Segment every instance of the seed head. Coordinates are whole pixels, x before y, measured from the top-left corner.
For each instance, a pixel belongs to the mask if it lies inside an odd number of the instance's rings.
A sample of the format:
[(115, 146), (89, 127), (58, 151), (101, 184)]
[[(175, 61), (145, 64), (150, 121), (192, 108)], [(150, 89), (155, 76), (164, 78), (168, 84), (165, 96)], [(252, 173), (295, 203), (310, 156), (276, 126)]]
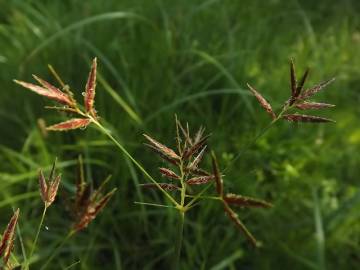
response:
[(15, 235), (15, 231), (20, 211), (18, 208), (10, 220), (2, 236), (2, 239), (0, 245), (0, 257), (3, 257), (3, 261), (4, 265), (7, 265), (8, 263), (9, 258), (14, 246)]

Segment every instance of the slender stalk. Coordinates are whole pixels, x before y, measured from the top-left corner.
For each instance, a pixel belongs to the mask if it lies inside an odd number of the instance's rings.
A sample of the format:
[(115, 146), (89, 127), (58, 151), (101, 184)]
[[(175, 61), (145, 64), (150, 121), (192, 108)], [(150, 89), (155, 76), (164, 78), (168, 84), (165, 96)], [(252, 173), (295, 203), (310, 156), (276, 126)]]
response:
[(174, 198), (163, 189), (157, 182), (144, 168), (141, 164), (137, 162), (129, 152), (125, 149), (123, 145), (118, 142), (105, 127), (104, 127), (95, 119), (91, 117), (90, 117), (92, 121), (100, 130), (100, 131), (111, 139), (114, 143), (123, 153), (127, 157), (134, 163), (147, 178), (156, 185), (158, 189), (162, 191), (165, 196), (177, 207), (179, 206), (179, 205)]
[(29, 258), (30, 260), (32, 256), (36, 247), (36, 246), (39, 236), (44, 220), (46, 214), (47, 208), (45, 205), (44, 208), (40, 222), (38, 228), (33, 244), (31, 250), (29, 254)]
[(183, 238), (184, 224), (185, 216), (185, 212), (183, 211), (179, 211), (179, 216), (177, 232), (177, 236), (175, 246), (175, 251), (174, 268), (172, 269), (177, 270), (181, 269), (180, 268), (180, 261), (182, 245)]
[(176, 207), (168, 205), (157, 204), (153, 203), (141, 202), (136, 201), (134, 202), (135, 204), (144, 205), (158, 207), (168, 208), (172, 208), (177, 209)]
[(294, 107), (286, 104), (282, 109), (275, 119), (274, 119), (258, 134), (255, 137), (249, 144), (232, 159), (228, 165), (223, 171), (224, 172), (226, 172), (240, 157), (241, 156), (247, 151), (265, 134), (277, 121), (281, 119), (282, 115), (291, 108)]
[(34, 239), (32, 247), (30, 251), (29, 255), (25, 261), (25, 264), (24, 269), (29, 269), (30, 261), (35, 250), (37, 243), (41, 230), (43, 224), (47, 209), (47, 207), (45, 204), (44, 207), (41, 218), (36, 234)]
[(40, 269), (40, 270), (44, 270), (59, 252), (63, 246), (75, 233), (75, 231), (73, 230), (71, 230), (58, 246), (55, 249), (52, 253), (51, 255), (43, 265)]

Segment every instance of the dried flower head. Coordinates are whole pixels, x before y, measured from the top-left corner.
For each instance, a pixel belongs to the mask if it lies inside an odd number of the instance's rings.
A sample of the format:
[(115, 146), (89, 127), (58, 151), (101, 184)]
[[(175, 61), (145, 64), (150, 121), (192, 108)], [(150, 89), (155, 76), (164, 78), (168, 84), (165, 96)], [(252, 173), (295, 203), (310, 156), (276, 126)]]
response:
[(0, 257), (3, 257), (3, 264), (8, 266), (8, 262), (12, 251), (14, 246), (15, 235), (15, 231), (19, 216), (20, 211), (18, 208), (10, 220), (2, 236), (2, 239), (0, 245)]
[(55, 160), (52, 167), (48, 180), (46, 180), (46, 179), (42, 171), (43, 170), (40, 170), (39, 175), (39, 185), (41, 197), (44, 203), (46, 208), (50, 206), (55, 200), (58, 190), (59, 185), (61, 180), (61, 176), (60, 174), (56, 176), (55, 175), (56, 160)]
[(97, 61), (94, 57), (85, 88), (84, 101), (85, 112), (79, 107), (77, 101), (72, 97), (74, 96), (69, 87), (63, 83), (59, 77), (51, 67), (51, 70), (62, 86), (62, 91), (48, 82), (34, 75), (33, 74), (34, 79), (41, 85), (37, 85), (17, 80), (14, 80), (14, 82), (40, 95), (66, 106), (46, 106), (46, 108), (77, 115), (79, 117), (72, 118), (66, 121), (48, 127), (47, 130), (56, 131), (65, 131), (82, 128), (86, 128), (90, 123), (95, 121), (98, 119), (94, 105), (96, 85)]
[(273, 119), (273, 122), (282, 119), (293, 122), (317, 123), (326, 122), (336, 122), (333, 120), (316, 116), (308, 115), (300, 115), (296, 113), (285, 114), (288, 110), (293, 109), (305, 110), (314, 109), (321, 109), (334, 107), (335, 105), (331, 104), (323, 103), (312, 102), (307, 100), (323, 89), (335, 80), (335, 77), (328, 80), (318, 84), (305, 90), (304, 91), (304, 86), (309, 73), (309, 69), (306, 70), (300, 80), (298, 81), (296, 76), (295, 67), (293, 60), (291, 58), (290, 65), (290, 83), (291, 93), (290, 97), (284, 105), (278, 115), (275, 114), (269, 102), (256, 90), (248, 84), (249, 89), (254, 95), (257, 99), (260, 104)]
[(76, 221), (73, 226), (73, 230), (77, 232), (86, 228), (92, 220), (96, 218), (99, 213), (106, 205), (114, 194), (116, 190), (116, 188), (105, 194), (101, 193), (107, 183), (110, 179), (110, 175), (106, 180), (104, 180), (98, 189), (91, 191), (89, 186), (86, 183), (84, 177), (83, 165), (81, 157), (79, 157), (79, 177), (76, 184), (76, 194), (75, 201), (73, 207), (72, 212), (75, 216)]
[(245, 235), (250, 242), (255, 246), (258, 246), (258, 242), (252, 234), (241, 221), (236, 213), (230, 206), (231, 205), (244, 208), (269, 208), (273, 205), (263, 200), (258, 199), (250, 197), (246, 197), (241, 195), (231, 194), (233, 193), (224, 194), (222, 175), (220, 173), (218, 164), (214, 153), (212, 153), (213, 175), (214, 173), (216, 188), (217, 192), (224, 206), (224, 210), (227, 215), (234, 223)]

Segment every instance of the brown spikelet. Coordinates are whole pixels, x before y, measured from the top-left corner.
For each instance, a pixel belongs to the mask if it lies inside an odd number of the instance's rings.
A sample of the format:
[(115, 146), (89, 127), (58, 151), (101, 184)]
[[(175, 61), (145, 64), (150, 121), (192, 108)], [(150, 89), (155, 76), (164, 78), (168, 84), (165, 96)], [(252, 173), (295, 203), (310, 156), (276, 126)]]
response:
[(231, 194), (227, 194), (224, 196), (224, 200), (229, 204), (230, 204), (241, 207), (246, 207), (265, 208), (269, 208), (273, 205), (265, 201), (258, 199), (244, 196), (233, 194), (229, 193)]
[(92, 220), (94, 220), (99, 213), (106, 205), (109, 201), (116, 191), (115, 187), (113, 190), (108, 193), (98, 200), (93, 200), (89, 202), (88, 203), (79, 217), (78, 221), (74, 224), (73, 229), (77, 232), (86, 228)]
[(9, 260), (12, 252), (14, 248), (14, 240), (10, 242), (8, 247), (5, 252), (3, 259), (4, 266), (5, 265), (7, 265), (7, 269), (11, 270), (13, 269), (11, 265), (9, 265)]
[(42, 199), (45, 204), (45, 207), (49, 207), (55, 200), (58, 190), (59, 185), (61, 180), (61, 175), (55, 176), (55, 172), (56, 160), (55, 160), (52, 167), (48, 180), (48, 184), (46, 180), (41, 169), (39, 172), (39, 184), (40, 194)]
[(216, 188), (217, 192), (221, 198), (222, 196), (223, 198), (223, 182), (219, 169), (215, 154), (212, 151), (212, 162), (213, 174), (215, 178)]
[(52, 204), (55, 200), (57, 193), (58, 189), (61, 179), (61, 175), (58, 175), (54, 180), (49, 183), (48, 192), (47, 204), (48, 206)]
[(47, 193), (48, 189), (45, 177), (44, 176), (42, 170), (40, 170), (39, 173), (39, 184), (40, 194), (42, 199), (44, 203), (47, 201)]
[(179, 120), (176, 119), (176, 123), (178, 127), (181, 131), (185, 140), (185, 143), (189, 146), (191, 146), (193, 143), (190, 136), (189, 127), (188, 122), (185, 130), (184, 128)]
[(319, 109), (335, 107), (335, 105), (331, 104), (324, 103), (310, 102), (304, 102), (302, 103), (296, 104), (295, 107), (301, 110), (315, 109)]
[(145, 134), (142, 135), (149, 141), (152, 146), (165, 156), (173, 160), (180, 160), (180, 157), (171, 149), (160, 143), (154, 139), (149, 136)]
[(274, 113), (270, 104), (260, 93), (251, 86), (248, 83), (247, 85), (260, 104), (272, 118), (273, 119), (277, 118), (276, 117), (275, 113)]
[(237, 227), (240, 231), (242, 231), (253, 246), (256, 247), (258, 246), (258, 243), (254, 236), (251, 233), (241, 221), (238, 217), (238, 215), (230, 208), (226, 202), (224, 202), (224, 210), (227, 215), (230, 219)]
[(307, 68), (302, 77), (297, 85), (296, 90), (295, 96), (293, 97), (298, 97), (302, 91), (307, 78), (309, 73), (309, 68)]
[(295, 68), (295, 66), (292, 58), (290, 61), (290, 75), (291, 91), (291, 96), (294, 97), (296, 96), (297, 81), (296, 77)]
[(315, 123), (319, 123), (332, 122), (334, 123), (337, 122), (331, 119), (315, 116), (308, 115), (292, 114), (285, 114), (287, 115), (283, 115), (282, 118), (288, 121), (292, 122), (296, 122)]
[(70, 99), (63, 93), (59, 90), (62, 93), (55, 92), (40, 86), (34, 84), (21, 81), (17, 80), (14, 80), (14, 82), (24, 87), (25, 88), (30, 90), (38, 94), (48, 98), (64, 104), (71, 105), (72, 103)]
[(176, 173), (169, 169), (165, 168), (159, 168), (160, 173), (164, 176), (169, 178), (176, 179), (180, 179), (180, 175), (179, 177)]
[(50, 92), (54, 93), (54, 95), (59, 95), (57, 96), (62, 97), (62, 103), (64, 103), (70, 106), (74, 105), (74, 104), (71, 98), (66, 94), (56, 87), (44, 80), (40, 78), (35, 75), (33, 75), (33, 78), (36, 80), (45, 88)]
[[(158, 183), (159, 186), (166, 191), (180, 190), (178, 189), (181, 189), (177, 186), (172, 184), (164, 183)], [(141, 184), (140, 186), (147, 188), (158, 188), (156, 184), (151, 183), (147, 183), (145, 184)]]
[(96, 85), (96, 81), (97, 63), (97, 58), (94, 58), (93, 61), (92, 65), (87, 81), (85, 91), (84, 101), (86, 112), (91, 113), (94, 115), (92, 116), (96, 116), (94, 112), (94, 102)]
[(20, 211), (18, 208), (10, 220), (2, 236), (2, 239), (0, 245), (0, 257), (4, 257), (3, 258), (4, 265), (7, 265), (10, 254), (13, 248), (15, 236), (15, 231)]
[(190, 169), (194, 169), (197, 168), (198, 165), (201, 161), (204, 155), (205, 151), (207, 147), (206, 144), (199, 153), (194, 159), (190, 165), (189, 166)]
[(167, 156), (160, 150), (154, 146), (146, 143), (143, 144), (147, 147), (162, 158), (163, 159), (166, 161), (167, 161), (175, 165), (177, 165), (179, 162), (179, 160), (171, 158), (168, 156)]
[(185, 172), (189, 173), (189, 172), (195, 175), (200, 176), (208, 176), (212, 174), (208, 172), (203, 169), (199, 168), (197, 168), (187, 167), (186, 169), (185, 167)]
[(193, 140), (194, 145), (195, 144), (199, 142), (203, 136), (204, 132), (205, 132), (205, 128), (201, 126), (198, 130)]
[(88, 126), (90, 124), (91, 120), (86, 118), (74, 118), (67, 121), (56, 124), (46, 128), (48, 129), (46, 130), (55, 131), (63, 131), (72, 130), (80, 128), (84, 128)]
[(194, 177), (186, 181), (187, 184), (190, 185), (199, 185), (206, 184), (213, 180), (215, 177), (212, 175), (208, 176), (204, 176)]
[(332, 78), (319, 84), (306, 90), (304, 90), (302, 94), (298, 96), (298, 100), (303, 100), (308, 98), (314, 95), (323, 89), (335, 80), (335, 78)]
[(200, 149), (203, 147), (207, 140), (211, 135), (210, 133), (209, 135), (205, 136), (202, 138), (195, 144), (190, 147), (184, 151), (182, 158), (185, 160), (192, 156), (193, 155)]

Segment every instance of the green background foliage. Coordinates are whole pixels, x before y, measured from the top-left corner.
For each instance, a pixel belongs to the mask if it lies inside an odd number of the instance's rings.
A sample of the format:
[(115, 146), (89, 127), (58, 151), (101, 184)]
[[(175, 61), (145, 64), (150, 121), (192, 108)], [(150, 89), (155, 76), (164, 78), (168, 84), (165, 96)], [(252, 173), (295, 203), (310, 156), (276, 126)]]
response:
[[(20, 227), (23, 244), (28, 251), (42, 210), (37, 183), (37, 172), (40, 167), (49, 170), (56, 155), (64, 178), (58, 201), (49, 209), (34, 260), (35, 270), (48, 257), (54, 245), (63, 238), (71, 222), (68, 206), (74, 193), (77, 155), (82, 154), (86, 163), (87, 180), (96, 187), (108, 174), (114, 175), (110, 185), (120, 188), (111, 202), (87, 230), (77, 235), (54, 261), (50, 269), (62, 269), (79, 261), (72, 269), (169, 269), (176, 231), (176, 213), (170, 209), (143, 207), (133, 203), (137, 201), (164, 203), (162, 195), (138, 187), (147, 180), (108, 140), (92, 128), (71, 132), (42, 134), (37, 124), (40, 117), (50, 124), (65, 119), (43, 109), (47, 101), (15, 85), (11, 79), (31, 80), (31, 74), (37, 74), (54, 83), (46, 64), (52, 64), (81, 99), (92, 57), (97, 56), (102, 79), (98, 81), (96, 101), (97, 110), (131, 153), (161, 182), (157, 167), (163, 163), (142, 145), (144, 132), (172, 147), (175, 143), (174, 113), (194, 130), (202, 124), (212, 135), (209, 145), (218, 155), (221, 168), (225, 168), (233, 157), (243, 150), (270, 120), (246, 88), (246, 82), (252, 83), (278, 109), (290, 94), (288, 60), (294, 57), (299, 75), (307, 67), (312, 68), (307, 86), (335, 76), (337, 81), (317, 96), (316, 100), (336, 104), (335, 108), (319, 114), (337, 120), (336, 124), (314, 125), (279, 122), (232, 166), (226, 171), (225, 188), (233, 192), (265, 199), (275, 204), (271, 210), (239, 210), (240, 218), (264, 245), (258, 249), (252, 248), (242, 235), (225, 216), (222, 207), (215, 202), (205, 202), (192, 210), (186, 219), (183, 253), (181, 263), (183, 269), (358, 269), (360, 262), (360, 191), (359, 187), (360, 163), (360, 21), (360, 2), (356, 0), (334, 1), (229, 0), (185, 1), (146, 0), (96, 1), (19, 1), (0, 1), (0, 113), (1, 121), (0, 144), (0, 222), (2, 231), (15, 207), (21, 207)], [(21, 245), (17, 240), (15, 252), (21, 261)], [(211, 168), (208, 157), (203, 167)]]

